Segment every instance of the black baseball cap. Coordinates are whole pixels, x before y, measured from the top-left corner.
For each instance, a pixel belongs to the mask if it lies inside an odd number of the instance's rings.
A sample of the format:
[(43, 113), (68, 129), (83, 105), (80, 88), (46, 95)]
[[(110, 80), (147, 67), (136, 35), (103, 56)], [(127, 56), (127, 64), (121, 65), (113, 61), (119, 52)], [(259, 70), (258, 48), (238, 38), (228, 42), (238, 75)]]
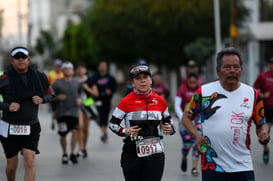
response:
[(129, 72), (130, 72), (130, 78), (132, 79), (134, 78), (141, 73), (145, 73), (151, 76), (151, 72), (149, 66), (145, 65), (137, 65), (133, 67), (132, 67)]

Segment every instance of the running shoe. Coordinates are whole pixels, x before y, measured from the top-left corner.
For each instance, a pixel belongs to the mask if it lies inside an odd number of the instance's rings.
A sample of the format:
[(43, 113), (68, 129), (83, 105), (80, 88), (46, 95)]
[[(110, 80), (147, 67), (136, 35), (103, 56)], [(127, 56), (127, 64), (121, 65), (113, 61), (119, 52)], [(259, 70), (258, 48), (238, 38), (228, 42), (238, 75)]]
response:
[(181, 170), (184, 172), (188, 171), (187, 170), (187, 158), (184, 158), (183, 156), (181, 163)]
[(191, 172), (193, 177), (195, 177), (199, 175), (198, 170), (196, 168), (192, 168), (192, 171)]
[(83, 158), (87, 158), (87, 151), (85, 150), (81, 151), (78, 151), (76, 156), (78, 157), (76, 158), (81, 158), (79, 157)]
[(88, 154), (87, 156), (87, 151), (85, 150), (83, 150), (83, 158), (87, 158)]
[(108, 138), (107, 134), (103, 134), (105, 135), (101, 136), (101, 141), (104, 143), (106, 143), (108, 139)]
[(70, 156), (70, 160), (73, 164), (77, 164), (78, 163), (77, 156), (75, 154), (71, 154)]
[(68, 158), (67, 154), (63, 154), (62, 159), (62, 164), (68, 164)]
[(52, 120), (51, 125), (51, 130), (55, 130), (55, 120)]
[(263, 154), (263, 162), (266, 164), (268, 164), (269, 160), (269, 151), (264, 151)]

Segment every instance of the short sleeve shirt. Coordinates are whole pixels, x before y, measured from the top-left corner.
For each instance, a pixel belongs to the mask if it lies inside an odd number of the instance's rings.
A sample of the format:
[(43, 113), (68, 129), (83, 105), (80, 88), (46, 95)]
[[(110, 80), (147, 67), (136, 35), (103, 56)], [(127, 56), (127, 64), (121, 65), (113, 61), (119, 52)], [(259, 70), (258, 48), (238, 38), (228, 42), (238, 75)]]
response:
[(192, 99), (187, 108), (188, 113), (193, 117), (200, 113), (204, 138), (205, 137), (207, 139), (211, 146), (208, 150), (205, 155), (202, 156), (202, 170), (212, 170), (220, 172), (236, 172), (253, 170), (253, 166), (250, 151), (250, 127), (253, 119), (256, 125), (260, 125), (265, 123), (263, 108), (263, 101), (258, 99), (258, 91), (249, 86), (241, 83), (239, 88), (231, 92), (224, 90), (219, 81), (216, 81), (202, 86)]

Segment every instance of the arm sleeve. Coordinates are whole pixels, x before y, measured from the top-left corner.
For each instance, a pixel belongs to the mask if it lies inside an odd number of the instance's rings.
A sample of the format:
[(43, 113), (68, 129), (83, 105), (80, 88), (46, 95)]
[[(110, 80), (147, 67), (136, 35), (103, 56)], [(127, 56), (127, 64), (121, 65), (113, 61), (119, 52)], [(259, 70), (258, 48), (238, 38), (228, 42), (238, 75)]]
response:
[(125, 112), (124, 112), (118, 108), (117, 107), (114, 111), (109, 123), (109, 129), (113, 132), (119, 136), (123, 136), (124, 137), (126, 136), (124, 132), (123, 134), (123, 130), (126, 129), (120, 125), (121, 123), (121, 122), (125, 116)]
[(171, 125), (172, 130), (170, 134), (171, 135), (175, 134), (176, 130), (175, 129), (175, 125), (174, 127), (173, 121), (170, 114), (169, 115), (168, 109), (169, 108), (167, 108), (162, 115), (162, 123), (167, 123)]
[(109, 124), (109, 129), (119, 136), (123, 136), (124, 137), (126, 136), (124, 132), (123, 134), (123, 130), (126, 128), (123, 128), (120, 124), (122, 120), (119, 119), (113, 116), (112, 117)]
[(181, 108), (182, 100), (182, 98), (177, 96), (175, 98), (174, 104), (174, 108), (177, 118), (178, 116), (179, 121), (181, 121), (183, 114), (183, 112)]

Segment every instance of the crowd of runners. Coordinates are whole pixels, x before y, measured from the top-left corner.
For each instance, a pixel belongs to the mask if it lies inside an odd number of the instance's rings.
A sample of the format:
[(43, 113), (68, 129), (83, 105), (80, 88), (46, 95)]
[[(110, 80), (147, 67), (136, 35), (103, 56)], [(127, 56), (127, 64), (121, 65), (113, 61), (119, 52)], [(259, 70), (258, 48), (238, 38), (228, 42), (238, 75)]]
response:
[[(61, 152), (60, 164), (78, 164), (79, 158), (88, 159), (88, 149), (89, 125), (91, 120), (95, 121), (101, 131), (100, 142), (107, 144), (108, 140), (108, 129), (123, 139), (120, 162), (125, 180), (130, 181), (152, 180), (160, 181), (164, 173), (165, 159), (163, 137), (180, 132), (181, 138), (181, 171), (186, 172), (188, 168), (188, 155), (192, 147), (192, 164), (191, 172), (192, 176), (199, 176), (199, 156), (201, 155), (201, 162), (202, 180), (206, 181), (221, 180), (239, 180), (246, 181), (255, 180), (250, 148), (250, 126), (254, 123), (259, 142), (264, 145), (263, 160), (265, 164), (269, 164), (269, 149), (267, 145), (270, 139), (269, 132), (273, 122), (273, 57), (268, 62), (268, 71), (260, 73), (253, 85), (246, 85), (240, 81), (243, 64), (241, 53), (237, 49), (230, 47), (218, 52), (216, 59), (216, 70), (218, 79), (205, 84), (199, 70), (199, 65), (193, 60), (188, 61), (187, 75), (179, 84), (176, 96), (173, 99), (174, 117), (171, 116), (168, 106), (171, 101), (169, 87), (162, 79), (161, 71), (153, 72), (149, 63), (143, 60), (137, 62), (128, 69), (128, 82), (126, 94), (114, 108), (111, 103), (113, 96), (119, 89), (115, 77), (109, 73), (108, 63), (104, 61), (99, 63), (96, 71), (91, 73), (84, 62), (74, 63), (58, 59), (54, 60), (54, 68), (46, 74), (31, 65), (31, 60), (28, 49), (24, 47), (16, 47), (10, 51), (10, 64), (0, 77), (0, 92), (2, 96), (0, 106), (2, 113), (0, 124), (0, 139), (7, 162), (6, 169), (6, 176), (9, 181), (15, 180), (19, 152), (23, 156), (25, 171), (25, 180), (35, 180), (35, 158), (39, 151), (38, 147), (41, 129), (38, 114), (40, 104), (49, 103), (52, 116), (51, 129), (58, 132)], [(174, 120), (178, 122), (178, 127), (174, 127)]]

